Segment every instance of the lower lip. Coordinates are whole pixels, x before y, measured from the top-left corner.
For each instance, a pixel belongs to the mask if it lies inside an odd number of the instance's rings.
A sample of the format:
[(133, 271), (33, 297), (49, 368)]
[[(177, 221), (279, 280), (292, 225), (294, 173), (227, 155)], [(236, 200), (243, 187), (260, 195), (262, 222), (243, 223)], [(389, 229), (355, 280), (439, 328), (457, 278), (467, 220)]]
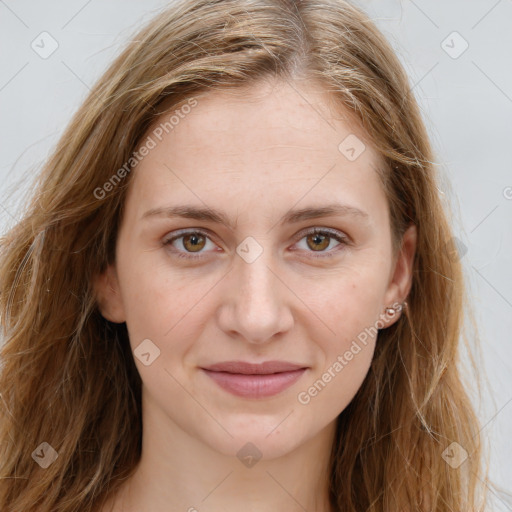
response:
[(261, 398), (273, 396), (283, 391), (295, 383), (302, 375), (306, 371), (306, 367), (297, 370), (264, 375), (255, 375), (235, 374), (224, 372), (219, 372), (202, 369), (211, 378), (222, 388), (234, 395), (247, 398)]

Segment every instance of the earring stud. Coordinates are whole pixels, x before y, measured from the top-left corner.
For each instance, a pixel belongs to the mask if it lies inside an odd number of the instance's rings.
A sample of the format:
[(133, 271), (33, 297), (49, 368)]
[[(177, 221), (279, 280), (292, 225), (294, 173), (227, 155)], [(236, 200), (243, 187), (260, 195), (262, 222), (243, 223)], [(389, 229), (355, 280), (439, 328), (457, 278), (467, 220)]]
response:
[(386, 307), (386, 314), (390, 316), (394, 316), (397, 312), (401, 312), (403, 308), (409, 306), (405, 300), (403, 303), (399, 304), (395, 307), (389, 306), (391, 307)]

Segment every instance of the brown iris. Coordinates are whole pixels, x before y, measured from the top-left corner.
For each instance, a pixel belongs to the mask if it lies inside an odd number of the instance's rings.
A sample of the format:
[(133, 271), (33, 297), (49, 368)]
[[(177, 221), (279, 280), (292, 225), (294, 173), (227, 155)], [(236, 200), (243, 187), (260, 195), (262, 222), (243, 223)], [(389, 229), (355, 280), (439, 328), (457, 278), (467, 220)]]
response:
[(198, 233), (194, 233), (192, 234), (188, 234), (183, 236), (183, 244), (186, 249), (191, 252), (197, 252), (204, 248), (205, 241), (205, 237)]
[[(329, 246), (330, 236), (317, 233), (313, 233), (307, 236), (307, 241), (308, 245), (311, 249), (315, 250), (317, 249), (322, 250), (328, 247)], [(310, 239), (314, 239), (314, 245), (310, 243)]]

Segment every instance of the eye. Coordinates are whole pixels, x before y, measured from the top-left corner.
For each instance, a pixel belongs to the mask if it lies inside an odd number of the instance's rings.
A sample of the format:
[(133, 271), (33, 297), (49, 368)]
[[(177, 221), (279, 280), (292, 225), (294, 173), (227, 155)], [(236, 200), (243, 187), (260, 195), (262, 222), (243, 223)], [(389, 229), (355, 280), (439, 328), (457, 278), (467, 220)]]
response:
[[(200, 230), (192, 230), (190, 231), (181, 231), (164, 240), (163, 244), (171, 248), (171, 252), (180, 258), (195, 259), (203, 258), (206, 251), (203, 250), (211, 244), (213, 251), (217, 246), (210, 239), (207, 232)], [(340, 232), (327, 228), (313, 228), (306, 232), (303, 232), (299, 242), (306, 239), (306, 248), (301, 248), (308, 252), (312, 252), (323, 253), (320, 255), (313, 255), (313, 257), (329, 257), (341, 250), (341, 246), (345, 246), (349, 244), (349, 238)], [(329, 247), (333, 239), (338, 242), (334, 249), (326, 251)]]
[[(314, 228), (302, 234), (302, 238), (298, 241), (306, 240), (306, 246), (305, 250), (309, 252), (319, 252), (323, 254), (319, 255), (313, 255), (313, 257), (330, 257), (334, 255), (331, 253), (336, 253), (344, 246), (349, 244), (349, 240), (347, 236), (338, 231), (326, 228)], [(333, 239), (339, 243), (333, 247), (336, 249), (325, 251), (330, 246)]]
[[(208, 242), (215, 246), (209, 238), (207, 233), (200, 230), (179, 232), (173, 236), (163, 241), (164, 245), (172, 248), (171, 251), (181, 258), (186, 258), (191, 259), (202, 258), (203, 249), (208, 245)], [(179, 250), (176, 246), (181, 247), (185, 251)], [(175, 241), (180, 241), (176, 244), (174, 244)], [(193, 253), (199, 253), (196, 255)]]

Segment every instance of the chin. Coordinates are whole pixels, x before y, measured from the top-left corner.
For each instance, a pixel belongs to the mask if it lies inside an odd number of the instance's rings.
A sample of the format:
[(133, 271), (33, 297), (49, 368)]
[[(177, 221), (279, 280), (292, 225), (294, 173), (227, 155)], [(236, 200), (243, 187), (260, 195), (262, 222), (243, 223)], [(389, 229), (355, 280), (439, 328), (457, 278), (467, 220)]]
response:
[(260, 457), (265, 460), (269, 460), (283, 456), (298, 447), (301, 443), (306, 442), (309, 437), (304, 430), (305, 423), (301, 421), (300, 428), (296, 418), (292, 420), (293, 413), (280, 413), (275, 416), (266, 416), (259, 419), (253, 414), (243, 414), (237, 418), (231, 418), (231, 421), (218, 419), (222, 426), (230, 433), (232, 437), (222, 428), (218, 428), (214, 438), (210, 429), (207, 436), (204, 440), (211, 448), (224, 455), (231, 456), (235, 454), (238, 458), (248, 456)]

